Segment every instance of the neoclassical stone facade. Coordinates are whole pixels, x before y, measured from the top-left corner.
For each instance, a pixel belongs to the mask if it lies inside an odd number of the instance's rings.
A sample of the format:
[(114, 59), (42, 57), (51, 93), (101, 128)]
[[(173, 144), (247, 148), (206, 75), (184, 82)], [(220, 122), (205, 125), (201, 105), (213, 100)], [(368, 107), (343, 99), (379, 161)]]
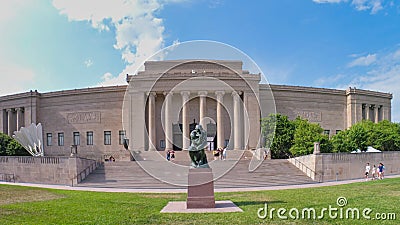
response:
[(130, 153), (123, 148), (123, 138), (129, 138), (129, 149), (136, 151), (174, 150), (187, 149), (190, 143), (189, 134), (196, 124), (201, 124), (208, 132), (209, 148), (226, 147), (233, 150), (246, 149), (257, 149), (260, 145), (260, 118), (276, 112), (287, 115), (292, 119), (299, 116), (320, 124), (327, 134), (331, 136), (340, 131), (363, 119), (371, 120), (375, 122), (391, 119), (391, 94), (351, 88), (342, 90), (281, 85), (269, 85), (260, 83), (260, 74), (252, 74), (242, 69), (242, 61), (233, 61), (181, 60), (173, 61), (145, 62), (145, 70), (131, 76), (127, 76), (128, 86), (100, 87), (42, 93), (34, 91), (0, 97), (0, 131), (9, 135), (23, 126), (33, 123), (42, 123), (45, 155), (52, 156), (66, 156), (70, 154), (70, 145), (78, 145), (78, 155), (97, 159), (112, 156), (119, 160), (131, 160)]

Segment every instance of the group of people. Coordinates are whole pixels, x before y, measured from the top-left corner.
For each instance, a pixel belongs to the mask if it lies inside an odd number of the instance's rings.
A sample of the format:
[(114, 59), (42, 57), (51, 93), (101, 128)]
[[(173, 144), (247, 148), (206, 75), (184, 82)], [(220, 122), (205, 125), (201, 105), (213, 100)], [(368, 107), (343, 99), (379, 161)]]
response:
[(368, 180), (371, 173), (372, 177), (371, 180), (382, 179), (384, 178), (385, 167), (383, 163), (379, 163), (377, 168), (376, 165), (373, 165), (372, 170), (369, 163), (367, 163), (365, 169), (365, 179)]
[(166, 158), (168, 161), (176, 159), (175, 158), (175, 151), (173, 150), (168, 150), (166, 154)]
[(226, 160), (226, 150), (227, 152), (226, 148), (216, 148), (218, 149), (214, 150), (213, 151), (214, 160), (218, 160), (218, 159), (222, 160)]

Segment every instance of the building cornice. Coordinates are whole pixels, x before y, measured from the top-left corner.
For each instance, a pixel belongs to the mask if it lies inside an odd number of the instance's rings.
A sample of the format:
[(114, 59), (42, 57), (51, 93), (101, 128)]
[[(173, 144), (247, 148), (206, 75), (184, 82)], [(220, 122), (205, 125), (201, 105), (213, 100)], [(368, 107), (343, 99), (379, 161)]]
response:
[(30, 90), (32, 91), (20, 93), (7, 95), (3, 96), (0, 96), (0, 102), (2, 101), (6, 101), (19, 99), (31, 97), (36, 97), (41, 96), (41, 93), (37, 92), (37, 90), (34, 91)]
[(19, 99), (24, 98), (33, 97), (37, 97), (44, 98), (51, 97), (66, 96), (70, 95), (89, 94), (97, 93), (112, 92), (125, 92), (127, 87), (127, 85), (118, 85), (120, 86), (115, 86), (95, 87), (89, 88), (75, 89), (56, 91), (50, 92), (40, 93), (36, 91), (27, 92), (10, 95), (2, 96), (0, 97), (0, 101), (6, 101)]
[[(345, 96), (345, 90), (332, 89), (324, 88), (309, 87), (301, 86), (283, 85), (279, 85), (269, 84), (270, 88), (273, 92), (276, 91), (282, 91), (301, 92), (316, 93), (341, 95)], [(263, 89), (269, 89), (268, 86), (268, 84), (260, 84), (260, 90)]]
[(385, 93), (376, 91), (364, 90), (363, 89), (351, 88), (351, 87), (346, 90), (346, 96), (352, 95), (353, 94), (360, 95), (364, 95), (376, 97), (380, 97), (392, 99), (393, 98), (393, 94), (389, 93)]

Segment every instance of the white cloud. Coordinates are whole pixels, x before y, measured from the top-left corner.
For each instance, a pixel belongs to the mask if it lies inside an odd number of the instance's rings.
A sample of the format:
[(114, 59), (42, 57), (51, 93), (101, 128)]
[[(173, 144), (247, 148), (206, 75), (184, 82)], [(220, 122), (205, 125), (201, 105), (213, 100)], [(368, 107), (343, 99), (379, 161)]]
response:
[(349, 66), (347, 67), (364, 66), (368, 66), (377, 61), (377, 55), (375, 54), (369, 54), (366, 56), (362, 56), (355, 59), (347, 65)]
[[(383, 4), (385, 0), (352, 0), (351, 3), (351, 4), (356, 10), (361, 11), (370, 10), (371, 12), (371, 14), (376, 14), (376, 13), (384, 8)], [(337, 3), (348, 2), (348, 0), (314, 0), (312, 1), (319, 4), (328, 3)], [(390, 5), (395, 4), (392, 2), (390, 2), (389, 6)]]
[(0, 74), (1, 78), (0, 87), (0, 95), (7, 95), (20, 92), (24, 92), (33, 86), (35, 75), (32, 69), (23, 67), (24, 66), (9, 62), (5, 57), (0, 57)]
[(353, 0), (352, 3), (352, 4), (357, 10), (362, 11), (367, 10), (371, 10), (371, 14), (374, 14), (383, 9), (383, 8), (382, 4), (384, 0)]
[(92, 59), (87, 59), (84, 61), (84, 65), (88, 68), (91, 67), (94, 63)]
[(337, 74), (337, 75), (326, 77), (322, 77), (315, 81), (315, 85), (320, 86), (331, 86), (344, 78), (345, 78), (345, 75), (343, 74)]
[(101, 31), (115, 31), (115, 41), (114, 48), (121, 51), (122, 59), (128, 64), (124, 70), (116, 77), (109, 73), (103, 74), (101, 85), (126, 84), (125, 77), (127, 73), (131, 74), (135, 73), (146, 59), (159, 50), (164, 47), (164, 29), (163, 20), (156, 17), (155, 13), (162, 9), (163, 5), (172, 2), (181, 2), (185, 0), (148, 0), (144, 1), (130, 0), (120, 0), (108, 1), (88, 0), (84, 1), (78, 0), (53, 0), (53, 6), (59, 10), (61, 14), (66, 15), (70, 21), (89, 21), (92, 27)]
[(313, 2), (321, 4), (324, 3), (334, 3), (347, 2), (347, 0), (313, 0)]
[(0, 24), (2, 24), (7, 23), (7, 22), (20, 16), (21, 14), (21, 10), (28, 8), (34, 2), (31, 0), (2, 0), (4, 1), (0, 1)]

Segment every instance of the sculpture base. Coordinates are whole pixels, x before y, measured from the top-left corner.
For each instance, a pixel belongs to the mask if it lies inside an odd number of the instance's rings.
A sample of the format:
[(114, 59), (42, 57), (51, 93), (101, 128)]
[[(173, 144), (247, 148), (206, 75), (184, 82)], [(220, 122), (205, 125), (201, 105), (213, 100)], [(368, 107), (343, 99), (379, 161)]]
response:
[(214, 188), (212, 168), (196, 168), (194, 169), (189, 169), (188, 180), (188, 196), (186, 204), (187, 209), (200, 208), (215, 208)]

